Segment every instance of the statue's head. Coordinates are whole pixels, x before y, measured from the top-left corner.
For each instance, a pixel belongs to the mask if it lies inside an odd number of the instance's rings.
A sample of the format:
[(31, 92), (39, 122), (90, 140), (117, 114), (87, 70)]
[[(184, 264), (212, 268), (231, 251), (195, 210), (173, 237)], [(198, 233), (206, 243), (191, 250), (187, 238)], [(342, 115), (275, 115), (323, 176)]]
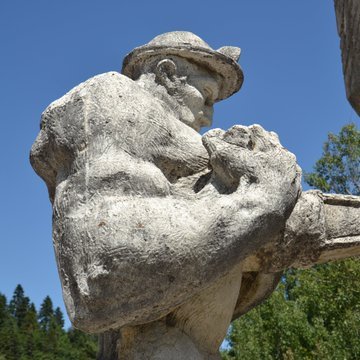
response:
[(239, 90), (243, 81), (243, 73), (237, 62), (240, 55), (240, 49), (235, 47), (223, 47), (214, 51), (210, 46), (197, 36), (190, 32), (183, 32), (177, 31), (163, 34), (156, 37), (146, 45), (134, 49), (124, 60), (122, 73), (135, 80), (141, 80), (150, 77), (157, 87), (163, 87), (166, 91), (177, 103), (177, 109), (181, 120), (188, 125), (197, 130), (204, 126), (210, 126), (212, 121), (213, 104), (230, 96)]

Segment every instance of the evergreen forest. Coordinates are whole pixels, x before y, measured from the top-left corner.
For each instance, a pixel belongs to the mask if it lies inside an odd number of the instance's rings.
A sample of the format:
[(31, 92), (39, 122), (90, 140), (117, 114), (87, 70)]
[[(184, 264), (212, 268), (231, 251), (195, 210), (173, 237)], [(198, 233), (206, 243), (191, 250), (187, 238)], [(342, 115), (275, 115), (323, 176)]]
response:
[(21, 285), (17, 285), (12, 297), (9, 302), (4, 295), (0, 293), (0, 360), (87, 360), (96, 359), (97, 345), (97, 340), (96, 336), (87, 335), (80, 331), (73, 328), (68, 329), (64, 329), (64, 321), (63, 314), (59, 307), (54, 308), (51, 298), (48, 295), (43, 301), (38, 311), (35, 306), (25, 294), (23, 287)]

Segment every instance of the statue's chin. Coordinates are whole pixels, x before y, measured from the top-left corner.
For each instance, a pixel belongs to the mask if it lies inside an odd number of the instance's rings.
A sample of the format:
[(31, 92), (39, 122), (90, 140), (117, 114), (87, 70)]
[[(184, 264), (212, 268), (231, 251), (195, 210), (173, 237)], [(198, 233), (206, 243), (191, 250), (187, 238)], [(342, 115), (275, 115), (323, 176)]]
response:
[(209, 118), (205, 116), (201, 113), (201, 114), (197, 119), (197, 123), (199, 124), (199, 128), (206, 127), (210, 127), (212, 124), (212, 118)]

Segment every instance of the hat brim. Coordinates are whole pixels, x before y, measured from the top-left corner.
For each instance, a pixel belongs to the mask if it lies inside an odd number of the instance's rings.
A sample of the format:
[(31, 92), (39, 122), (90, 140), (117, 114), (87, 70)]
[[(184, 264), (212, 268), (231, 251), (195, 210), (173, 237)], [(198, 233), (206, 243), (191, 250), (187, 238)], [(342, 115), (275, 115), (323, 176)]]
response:
[(215, 101), (219, 101), (227, 98), (238, 91), (241, 87), (244, 79), (243, 73), (238, 63), (231, 58), (219, 52), (198, 47), (172, 46), (143, 46), (135, 49), (125, 57), (123, 64), (122, 73), (131, 78), (136, 79), (140, 74), (140, 69), (142, 64), (151, 57), (160, 55), (169, 56), (176, 56), (188, 59), (198, 64), (202, 65), (221, 76), (218, 97)]

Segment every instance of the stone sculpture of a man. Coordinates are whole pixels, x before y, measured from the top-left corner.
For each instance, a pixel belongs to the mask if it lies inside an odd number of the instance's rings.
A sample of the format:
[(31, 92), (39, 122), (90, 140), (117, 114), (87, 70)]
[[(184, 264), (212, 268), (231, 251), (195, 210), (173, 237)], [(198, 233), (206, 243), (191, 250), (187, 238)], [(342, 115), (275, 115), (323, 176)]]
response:
[[(112, 72), (97, 76), (79, 85), (47, 108), (42, 117), (40, 133), (31, 150), (31, 161), (34, 168), (47, 184), (53, 207), (53, 240), (68, 314), (74, 325), (87, 332), (100, 333), (117, 330), (119, 337), (112, 351), (103, 351), (102, 358), (201, 359), (214, 357), (231, 319), (240, 290), (243, 261), (268, 243), (275, 242), (282, 236), (286, 221), (300, 196), (300, 171), (294, 156), (281, 146), (276, 134), (267, 132), (259, 126), (235, 126), (226, 132), (218, 129), (211, 130), (202, 137), (196, 131), (211, 124), (214, 103), (226, 98), (240, 89), (243, 79), (242, 72), (237, 62), (241, 49), (226, 46), (216, 51), (194, 34), (186, 32), (174, 32), (161, 35), (128, 55), (124, 61), (123, 74)], [(104, 337), (105, 347), (110, 348), (111, 338)], [(141, 340), (135, 347), (139, 332), (141, 328)]]

